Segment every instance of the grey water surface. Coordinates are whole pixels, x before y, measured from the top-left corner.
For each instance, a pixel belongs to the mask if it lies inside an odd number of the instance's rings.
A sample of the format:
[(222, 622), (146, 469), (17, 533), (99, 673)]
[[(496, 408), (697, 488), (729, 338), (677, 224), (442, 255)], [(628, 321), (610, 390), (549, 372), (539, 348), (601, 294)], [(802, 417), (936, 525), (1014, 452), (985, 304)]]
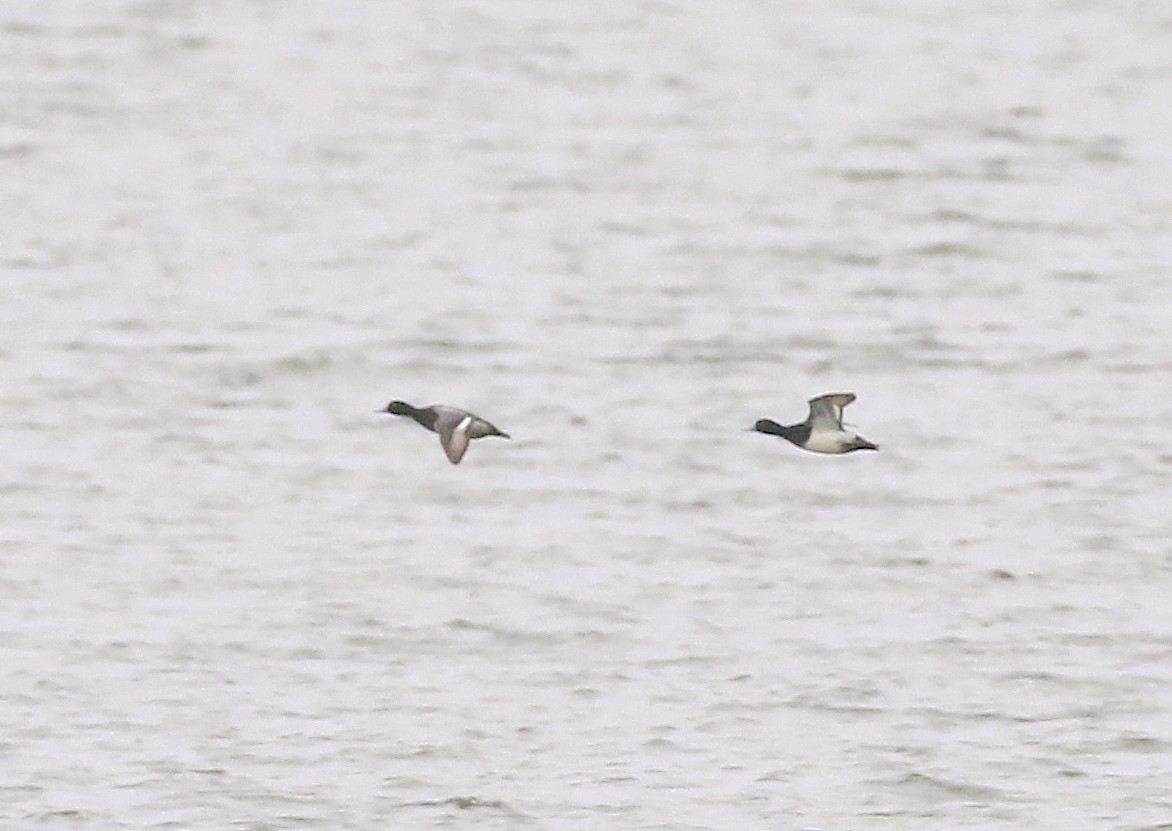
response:
[[(563, 2), (52, 0), (0, 9), (0, 825), (5, 829), (1154, 829), (1172, 827), (1172, 12), (1167, 2)], [(813, 394), (856, 391), (847, 419), (882, 451), (821, 458), (746, 429), (759, 417), (797, 422)], [(460, 467), (449, 466), (434, 435), (374, 411), (392, 398), (467, 406), (514, 436), (475, 442)]]

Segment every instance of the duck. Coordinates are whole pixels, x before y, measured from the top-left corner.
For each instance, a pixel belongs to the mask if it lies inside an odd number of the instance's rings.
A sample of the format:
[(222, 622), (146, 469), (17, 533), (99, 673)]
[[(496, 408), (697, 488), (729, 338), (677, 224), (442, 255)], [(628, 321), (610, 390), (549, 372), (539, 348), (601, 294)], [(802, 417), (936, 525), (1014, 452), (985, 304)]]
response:
[(770, 419), (758, 419), (751, 430), (782, 437), (800, 448), (812, 452), (826, 454), (844, 454), (859, 450), (879, 450), (878, 446), (859, 435), (843, 428), (843, 409), (857, 398), (853, 392), (824, 394), (808, 400), (809, 412), (804, 422), (790, 425), (782, 425)]
[(486, 420), (465, 410), (447, 405), (435, 404), (417, 408), (403, 401), (393, 400), (384, 408), (375, 412), (408, 417), (425, 428), (439, 435), (441, 445), (449, 461), (454, 465), (458, 464), (465, 454), (471, 439), (495, 436), (510, 439), (511, 435), (502, 431)]

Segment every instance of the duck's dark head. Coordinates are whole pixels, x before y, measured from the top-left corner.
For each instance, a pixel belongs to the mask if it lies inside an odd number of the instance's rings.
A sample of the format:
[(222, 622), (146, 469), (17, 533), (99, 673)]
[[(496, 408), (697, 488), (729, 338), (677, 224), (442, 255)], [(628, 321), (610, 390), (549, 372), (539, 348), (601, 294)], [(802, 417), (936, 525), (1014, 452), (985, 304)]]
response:
[(758, 419), (751, 430), (774, 435), (781, 435), (781, 426), (776, 422), (769, 419)]
[(389, 403), (384, 409), (377, 411), (397, 415), (408, 415), (413, 412), (415, 408), (403, 401), (395, 400)]

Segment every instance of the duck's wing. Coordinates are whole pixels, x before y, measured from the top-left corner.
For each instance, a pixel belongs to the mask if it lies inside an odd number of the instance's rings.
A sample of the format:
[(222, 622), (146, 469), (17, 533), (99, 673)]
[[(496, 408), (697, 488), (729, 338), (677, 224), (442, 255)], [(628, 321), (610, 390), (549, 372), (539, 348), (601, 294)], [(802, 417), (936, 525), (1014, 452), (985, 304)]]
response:
[(852, 393), (834, 393), (818, 396), (809, 401), (809, 414), (808, 419), (813, 429), (825, 429), (842, 430), (842, 414), (843, 408), (855, 400), (856, 396)]
[(473, 421), (473, 416), (465, 414), (459, 420), (453, 419), (440, 419), (437, 425), (437, 429), (442, 447), (449, 460), (453, 464), (458, 464), (467, 450), (469, 443), (469, 428)]

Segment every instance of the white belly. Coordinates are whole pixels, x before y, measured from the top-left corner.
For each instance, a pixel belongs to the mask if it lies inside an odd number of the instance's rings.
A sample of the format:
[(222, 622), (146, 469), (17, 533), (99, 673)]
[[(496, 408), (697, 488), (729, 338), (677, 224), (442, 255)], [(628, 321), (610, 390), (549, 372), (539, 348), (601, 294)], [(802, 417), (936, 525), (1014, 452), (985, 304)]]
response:
[(850, 442), (852, 436), (845, 432), (822, 432), (812, 432), (803, 448), (815, 452), (833, 454), (842, 453), (844, 449)]

